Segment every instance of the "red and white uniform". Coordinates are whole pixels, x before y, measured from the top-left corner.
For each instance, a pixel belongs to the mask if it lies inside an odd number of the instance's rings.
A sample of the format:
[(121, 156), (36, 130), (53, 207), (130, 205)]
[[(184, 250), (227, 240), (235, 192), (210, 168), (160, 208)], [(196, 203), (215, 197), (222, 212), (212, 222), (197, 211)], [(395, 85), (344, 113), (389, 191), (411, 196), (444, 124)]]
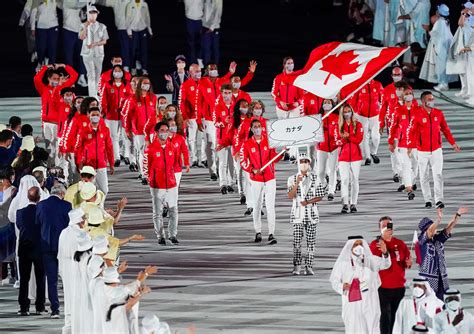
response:
[(61, 97), (57, 108), (58, 112), (58, 116), (57, 120), (58, 120), (57, 126), (58, 124), (57, 131), (57, 137), (59, 141), (58, 143), (60, 152), (61, 152), (61, 148), (63, 140), (62, 137), (65, 133), (66, 132), (65, 128), (67, 127), (67, 122), (68, 116), (72, 108), (70, 104), (64, 102), (63, 98)]
[(217, 139), (217, 144), (222, 147), (217, 153), (219, 160), (219, 182), (221, 187), (226, 186), (232, 186), (233, 182), (234, 168), (234, 163), (231, 150), (235, 130), (233, 124), (233, 110), (230, 104), (228, 107), (222, 100), (214, 107), (213, 117), (215, 129), (215, 136)]
[[(200, 80), (196, 82), (193, 78), (189, 78), (181, 85), (179, 95), (179, 107), (183, 116), (183, 120), (187, 122), (187, 136), (188, 144), (190, 152), (190, 156), (192, 163), (197, 162), (197, 147), (196, 145), (198, 129), (197, 120), (197, 110), (196, 106), (198, 95), (198, 88)], [(203, 158), (203, 152), (201, 152), (201, 158)]]
[[(109, 81), (114, 79), (112, 73), (113, 69), (109, 69), (101, 74), (99, 82), (97, 91), (99, 92), (100, 98), (102, 98), (102, 93), (104, 85), (109, 82)], [(127, 71), (124, 70), (124, 76), (127, 83), (128, 84), (130, 83), (131, 79), (131, 74)]]
[(152, 138), (154, 134), (154, 128), (156, 124), (164, 120), (164, 115), (160, 113), (157, 115), (156, 113), (155, 115), (150, 117), (146, 123), (144, 128), (145, 140), (145, 141), (150, 142), (152, 141)]
[(77, 140), (81, 132), (85, 130), (89, 125), (90, 121), (87, 115), (84, 115), (77, 112), (73, 118), (69, 123), (64, 136), (63, 137), (63, 143), (62, 148), (63, 152), (68, 153), (75, 153)]
[[(190, 164), (189, 157), (189, 153), (184, 136), (176, 132), (170, 139), (173, 146), (175, 150), (175, 154), (176, 158), (175, 160), (174, 169), (175, 173), (182, 173), (182, 166), (189, 166)], [(177, 181), (179, 187), (179, 182), (177, 179)]]
[[(296, 102), (298, 102), (300, 105), (303, 98), (303, 90), (286, 81), (286, 73), (279, 73), (275, 78), (273, 82), (273, 86), (271, 92), (273, 97), (276, 104), (277, 115), (278, 119), (292, 117), (296, 117), (300, 116), (300, 107), (294, 107), (290, 105)], [(287, 103), (284, 107), (279, 103), (281, 102)]]
[(333, 112), (323, 120), (323, 129), (324, 141), (317, 143), (317, 162), (316, 167), (317, 171), (317, 175), (321, 182), (325, 181), (326, 173), (329, 177), (329, 186), (328, 193), (334, 195), (336, 187), (337, 179), (336, 175), (338, 160), (338, 147), (334, 135), (334, 131), (336, 131), (338, 126), (338, 119), (339, 117), (337, 113)]
[(303, 96), (301, 110), (302, 108), (303, 115), (307, 116), (310, 115), (316, 115), (320, 113), (321, 107), (324, 100), (324, 99), (309, 92), (305, 92)]

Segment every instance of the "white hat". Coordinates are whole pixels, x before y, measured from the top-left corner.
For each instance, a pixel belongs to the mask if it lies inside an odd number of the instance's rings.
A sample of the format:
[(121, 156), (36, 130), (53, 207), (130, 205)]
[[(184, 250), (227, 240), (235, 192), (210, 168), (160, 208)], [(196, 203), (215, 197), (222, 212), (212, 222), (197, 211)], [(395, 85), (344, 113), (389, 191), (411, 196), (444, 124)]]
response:
[(89, 277), (95, 278), (96, 277), (102, 272), (102, 266), (104, 265), (104, 261), (102, 257), (95, 255), (93, 255), (90, 260), (88, 264), (87, 269)]
[(159, 327), (160, 323), (159, 319), (155, 314), (151, 313), (147, 313), (143, 318), (142, 321), (142, 325), (145, 330), (149, 332), (157, 330)]
[(76, 208), (78, 209), (73, 209), (68, 212), (69, 220), (69, 226), (73, 226), (80, 223), (84, 221), (84, 211), (80, 208)]
[(103, 212), (99, 207), (95, 206), (91, 206), (88, 212), (87, 217), (87, 222), (89, 226), (97, 226), (101, 224), (105, 221), (104, 219)]
[(107, 283), (120, 283), (119, 274), (116, 267), (114, 266), (110, 267), (107, 267), (104, 271), (103, 278), (104, 276), (104, 282)]
[(93, 183), (89, 182), (84, 182), (80, 190), (80, 195), (82, 199), (86, 201), (90, 199), (96, 195), (97, 189), (97, 188)]
[(93, 241), (93, 254), (98, 254), (96, 255), (105, 254), (108, 252), (108, 242), (107, 238), (103, 235), (98, 235)]
[(88, 13), (93, 12), (97, 12), (98, 14), (100, 13), (95, 6), (91, 5), (90, 7), (89, 5), (87, 11)]
[(32, 174), (38, 171), (42, 172), (45, 178), (47, 175), (47, 168), (43, 166), (38, 166), (36, 167), (32, 170)]
[(474, 4), (471, 2), (469, 1), (465, 3), (464, 6), (466, 9), (472, 9), (474, 6)]
[(82, 166), (84, 167), (80, 170), (80, 174), (89, 174), (95, 176), (96, 176), (96, 172), (94, 168), (90, 166)]
[(449, 16), (449, 7), (445, 4), (441, 4), (437, 6), (437, 11), (438, 9), (439, 14), (446, 17)]
[(312, 161), (310, 157), (305, 153), (300, 153), (298, 156), (298, 161), (303, 160), (309, 160), (310, 163)]
[(78, 244), (78, 246), (77, 251), (78, 251), (82, 252), (90, 249), (93, 247), (93, 243), (91, 238), (90, 238), (89, 234), (84, 231), (81, 230), (77, 236), (76, 237)]
[(31, 152), (34, 150), (35, 146), (35, 141), (33, 136), (25, 136), (24, 138), (23, 136), (22, 143), (20, 149), (21, 150), (26, 150)]
[(171, 330), (170, 327), (167, 322), (160, 322), (157, 332), (157, 334), (171, 334)]

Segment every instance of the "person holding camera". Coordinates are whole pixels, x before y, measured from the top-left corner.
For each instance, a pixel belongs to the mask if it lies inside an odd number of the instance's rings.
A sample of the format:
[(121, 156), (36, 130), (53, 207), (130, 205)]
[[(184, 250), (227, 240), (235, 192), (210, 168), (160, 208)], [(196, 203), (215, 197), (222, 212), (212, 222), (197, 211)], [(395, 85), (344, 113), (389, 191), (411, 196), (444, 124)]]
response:
[(380, 334), (392, 333), (393, 326), (395, 321), (395, 316), (399, 305), (405, 294), (405, 270), (412, 267), (412, 260), (410, 251), (405, 243), (401, 240), (393, 236), (393, 226), (392, 219), (388, 216), (384, 216), (379, 219), (380, 234), (376, 239), (371, 242), (370, 247), (373, 255), (381, 257), (382, 253), (379, 245), (382, 240), (385, 244), (388, 252), (390, 256), (392, 265), (388, 269), (382, 270), (379, 273), (381, 284), (378, 290), (379, 294), (380, 307), (381, 311), (380, 324)]

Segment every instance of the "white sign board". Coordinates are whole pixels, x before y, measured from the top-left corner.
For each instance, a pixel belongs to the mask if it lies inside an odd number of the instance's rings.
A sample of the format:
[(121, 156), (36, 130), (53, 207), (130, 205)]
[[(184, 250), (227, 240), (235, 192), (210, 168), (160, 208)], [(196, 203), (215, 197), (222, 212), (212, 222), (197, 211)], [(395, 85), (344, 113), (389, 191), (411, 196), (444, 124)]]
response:
[(267, 125), (267, 129), (269, 144), (272, 147), (277, 148), (291, 146), (296, 146), (312, 144), (316, 142), (324, 141), (321, 115), (308, 116), (268, 121)]

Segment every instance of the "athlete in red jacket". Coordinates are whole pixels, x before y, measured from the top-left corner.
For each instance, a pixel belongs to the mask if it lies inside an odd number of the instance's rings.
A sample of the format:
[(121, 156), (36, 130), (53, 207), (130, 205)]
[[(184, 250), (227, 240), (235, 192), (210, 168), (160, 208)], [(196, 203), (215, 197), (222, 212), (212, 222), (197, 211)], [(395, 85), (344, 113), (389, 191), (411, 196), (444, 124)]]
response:
[(129, 83), (130, 83), (132, 77), (128, 69), (123, 67), (122, 60), (121, 56), (117, 55), (113, 56), (111, 60), (112, 68), (102, 73), (98, 84), (98, 90), (100, 98), (102, 98), (101, 94), (102, 94), (103, 87), (106, 83), (112, 79), (112, 73), (114, 69), (115, 66), (120, 66), (123, 70), (124, 75), (124, 79)]
[(168, 119), (167, 122), (169, 129), (171, 142), (174, 147), (175, 151), (175, 161), (174, 168), (177, 185), (178, 189), (179, 187), (182, 175), (182, 167), (185, 166), (186, 173), (190, 173), (190, 168), (189, 153), (185, 138), (184, 136), (179, 133), (178, 128), (176, 121), (172, 119)]
[[(363, 128), (361, 123), (357, 121), (353, 110), (350, 104), (346, 104), (341, 108), (342, 112), (339, 116), (339, 123), (335, 130), (334, 134), (336, 142), (339, 147), (339, 169), (341, 177), (341, 197), (343, 204), (341, 213), (348, 213), (350, 203), (350, 213), (357, 212), (356, 208), (359, 190), (359, 176), (362, 159), (362, 153), (360, 148), (360, 144), (363, 139)], [(349, 183), (351, 183), (351, 190), (349, 199)]]
[(429, 173), (428, 164), (430, 164), (432, 170), (434, 186), (434, 195), (436, 208), (443, 208), (443, 180), (442, 175), (443, 163), (442, 144), (441, 131), (447, 140), (452, 146), (456, 152), (460, 152), (460, 148), (456, 143), (447, 124), (443, 113), (441, 110), (434, 108), (434, 97), (430, 91), (424, 91), (421, 95), (422, 106), (408, 128), (407, 135), (408, 154), (412, 154), (411, 144), (417, 141), (418, 156), (418, 162), (421, 186), (425, 202), (426, 207), (432, 207), (432, 199), (431, 190), (429, 182)]
[(304, 93), (301, 106), (302, 112), (302, 114), (306, 116), (309, 115), (315, 115), (320, 113), (322, 104), (324, 99), (309, 92), (304, 91)]

